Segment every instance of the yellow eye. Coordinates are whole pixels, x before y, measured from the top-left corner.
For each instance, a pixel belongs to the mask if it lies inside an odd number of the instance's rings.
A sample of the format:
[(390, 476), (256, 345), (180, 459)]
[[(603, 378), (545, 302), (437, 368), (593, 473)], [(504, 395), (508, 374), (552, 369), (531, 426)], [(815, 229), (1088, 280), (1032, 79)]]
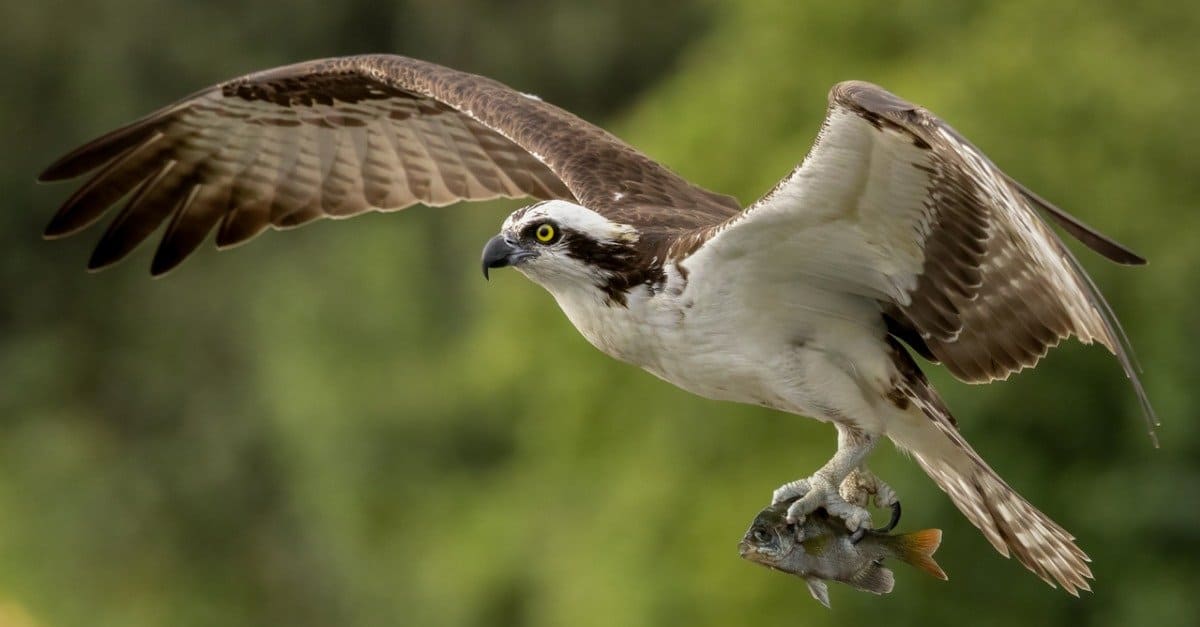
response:
[(553, 226), (545, 222), (538, 227), (535, 233), (537, 240), (543, 243), (548, 243), (555, 238), (555, 230)]

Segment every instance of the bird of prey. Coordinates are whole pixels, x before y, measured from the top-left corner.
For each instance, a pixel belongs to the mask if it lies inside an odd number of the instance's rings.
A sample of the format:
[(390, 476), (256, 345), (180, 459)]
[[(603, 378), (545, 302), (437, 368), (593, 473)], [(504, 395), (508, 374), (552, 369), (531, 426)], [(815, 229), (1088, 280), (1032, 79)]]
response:
[(321, 218), (503, 197), (538, 201), (512, 213), (482, 251), (483, 272), (509, 265), (547, 290), (577, 329), (598, 349), (702, 397), (755, 404), (832, 423), (838, 433), (836, 454), (813, 474), (775, 490), (774, 503), (796, 498), (787, 515), (797, 521), (821, 507), (857, 528), (871, 524), (865, 504), (891, 505), (896, 494), (865, 467), (867, 456), (883, 435), (908, 452), (997, 550), (1072, 593), (1088, 588), (1088, 560), (1071, 535), (1014, 491), (973, 449), (909, 352), (942, 364), (961, 381), (985, 383), (1035, 365), (1048, 349), (1069, 336), (1103, 345), (1121, 361), (1153, 429), (1156, 424), (1121, 328), (1098, 289), (1044, 219), (1048, 217), (1085, 245), (1119, 264), (1143, 264), (1142, 258), (1057, 208), (1000, 171), (982, 152), (930, 112), (869, 83), (853, 81), (834, 85), (819, 136), (806, 158), (770, 192), (749, 206), (690, 183), (609, 133), (555, 106), (491, 80), (409, 57), (370, 55), (312, 61), (255, 73), (205, 89), (70, 152), (40, 174), (44, 182), (92, 174), (62, 206), (44, 231), (49, 239), (76, 233), (126, 198), (94, 250), (88, 266), (97, 270), (122, 259), (166, 222), (150, 271), (157, 276), (174, 268), (215, 229), (218, 248), (241, 244), (269, 228), (287, 229)]

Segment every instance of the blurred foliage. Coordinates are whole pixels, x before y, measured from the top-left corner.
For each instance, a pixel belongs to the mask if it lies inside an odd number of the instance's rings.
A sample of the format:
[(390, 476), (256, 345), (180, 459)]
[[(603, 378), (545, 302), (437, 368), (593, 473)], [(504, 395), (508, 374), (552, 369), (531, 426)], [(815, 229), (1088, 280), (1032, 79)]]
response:
[[(160, 3), (73, 1), (5, 4), (0, 45), (6, 79), (0, 110), (8, 141), (0, 173), (7, 210), (0, 215), (0, 374), (0, 625), (857, 625), (884, 615), (889, 625), (1193, 624), (1200, 612), (1193, 579), (1200, 551), (1200, 393), (1196, 346), (1200, 346), (1199, 143), (1200, 5), (1157, 1), (868, 2), (561, 2), (455, 0)], [(776, 485), (816, 468), (834, 448), (833, 430), (810, 420), (696, 398), (595, 352), (572, 328), (545, 293), (513, 272), (479, 280), (477, 251), (515, 204), (375, 215), (275, 234), (220, 256), (206, 250), (163, 281), (147, 280), (148, 253), (98, 276), (81, 272), (92, 235), (46, 244), (37, 234), (68, 189), (33, 185), (37, 169), (70, 147), (204, 85), (248, 71), (308, 58), (367, 51), (396, 51), (492, 76), (605, 124), (693, 180), (750, 202), (801, 159), (819, 126), (827, 87), (849, 77), (875, 81), (940, 113), (1018, 179), (1152, 259), (1145, 269), (1118, 268), (1085, 251), (1081, 256), (1120, 314), (1145, 366), (1147, 387), (1164, 421), (1162, 450), (1151, 450), (1121, 370), (1101, 349), (1070, 343), (1009, 383), (969, 388), (928, 367), (970, 438), (1013, 485), (1076, 534), (1095, 560), (1096, 592), (1079, 600), (1051, 590), (1015, 563), (1001, 559), (914, 464), (885, 449), (872, 462), (904, 498), (907, 528), (944, 527), (946, 584), (899, 566), (897, 592), (882, 599), (835, 587), (831, 612), (812, 603), (801, 582), (738, 560), (734, 543)]]

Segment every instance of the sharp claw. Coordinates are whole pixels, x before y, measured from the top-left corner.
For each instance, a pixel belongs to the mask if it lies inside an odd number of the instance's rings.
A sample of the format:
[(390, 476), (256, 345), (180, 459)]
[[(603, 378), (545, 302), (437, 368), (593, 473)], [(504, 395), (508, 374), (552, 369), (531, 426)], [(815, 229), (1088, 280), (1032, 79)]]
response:
[(898, 525), (902, 512), (900, 502), (897, 500), (892, 503), (891, 508), (891, 517), (888, 523), (885, 527), (878, 530), (879, 533), (889, 533)]
[(856, 544), (865, 537), (866, 531), (866, 527), (861, 527), (850, 535), (850, 540), (851, 544)]

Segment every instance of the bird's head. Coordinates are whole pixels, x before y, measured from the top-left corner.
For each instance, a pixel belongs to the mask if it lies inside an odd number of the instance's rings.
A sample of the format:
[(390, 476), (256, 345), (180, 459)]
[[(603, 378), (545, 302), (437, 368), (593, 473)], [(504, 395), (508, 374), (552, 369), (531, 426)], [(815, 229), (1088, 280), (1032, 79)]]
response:
[(636, 256), (637, 231), (628, 225), (617, 223), (592, 210), (568, 201), (552, 200), (525, 207), (514, 212), (506, 219), (500, 232), (487, 243), (482, 254), (482, 265), (485, 278), (491, 269), (511, 266), (552, 292), (583, 285), (605, 286), (615, 276), (628, 270)]

